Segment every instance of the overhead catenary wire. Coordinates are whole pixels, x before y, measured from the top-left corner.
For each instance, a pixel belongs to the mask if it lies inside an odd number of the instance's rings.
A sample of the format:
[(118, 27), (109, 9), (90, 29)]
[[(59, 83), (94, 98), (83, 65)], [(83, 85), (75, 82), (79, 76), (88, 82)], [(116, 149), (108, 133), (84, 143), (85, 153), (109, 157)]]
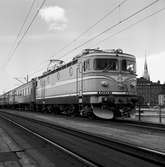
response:
[(33, 0), (28, 11), (22, 24), (15, 39), (13, 43), (13, 46), (11, 48), (9, 52), (8, 57), (10, 57), (10, 55), (14, 49), (13, 49), (15, 45), (16, 45), (19, 38), (24, 28), (24, 27), (28, 20), (33, 8), (36, 1), (34, 0)]
[[(103, 20), (109, 16), (116, 10), (126, 3), (128, 0), (124, 0), (118, 4), (104, 15), (93, 24), (86, 29), (86, 30), (81, 33), (73, 40), (67, 44), (63, 47), (58, 50), (55, 54), (57, 54), (61, 51), (62, 51), (68, 47), (79, 39), (88, 32), (92, 29), (97, 25), (103, 21)], [(48, 60), (49, 59), (45, 60), (42, 62), (48, 61)]]
[[(150, 17), (151, 17), (156, 14), (162, 11), (163, 10), (165, 10), (163, 9), (165, 8), (161, 9), (153, 13), (152, 14), (145, 17), (140, 20), (139, 20), (135, 23), (128, 26), (120, 31), (116, 33), (111, 35), (110, 37), (117, 35), (117, 34), (122, 32), (141, 22)], [(156, 0), (151, 3), (147, 5), (141, 9), (132, 14), (126, 18), (122, 20), (118, 23), (118, 25), (127, 20), (143, 11), (153, 5), (160, 0)], [(31, 73), (33, 74), (37, 73), (43, 70), (43, 68), (39, 70), (36, 72)], [(100, 41), (98, 42), (102, 42), (104, 41)], [(102, 33), (105, 32), (104, 30)], [(117, 24), (114, 25), (117, 26)], [(110, 29), (112, 27), (111, 25)], [(65, 57), (65, 56), (66, 55), (62, 56)], [(77, 50), (77, 47), (76, 48)], [(68, 55), (68, 52), (67, 53)]]
[(140, 23), (153, 16), (163, 11), (164, 9), (165, 11), (165, 7), (164, 7), (160, 9), (155, 12), (151, 13), (153, 14), (148, 15), (145, 17), (136, 21), (136, 22), (130, 25), (129, 25), (123, 29), (105, 38), (100, 41), (99, 41), (93, 45), (96, 46), (101, 43), (109, 39), (110, 38), (115, 36), (127, 30)]
[[(138, 20), (134, 23), (130, 25), (129, 25), (123, 29), (107, 37), (100, 41), (99, 41), (95, 44), (93, 45), (96, 46), (100, 43), (105, 41), (112, 37), (113, 37), (123, 32), (136, 25), (146, 20), (147, 19), (148, 19), (153, 16), (160, 13), (161, 12), (165, 10), (165, 7), (162, 8), (154, 12), (149, 15), (146, 16), (141, 19)], [(43, 71), (44, 68), (41, 68), (41, 69), (35, 72), (34, 72), (30, 74), (35, 74), (39, 72)]]
[(41, 4), (37, 10), (30, 23), (26, 29), (21, 37), (17, 43), (14, 49), (13, 50), (13, 51), (8, 58), (7, 64), (8, 64), (14, 55), (17, 49), (20, 45), (25, 36), (29, 30), (31, 26), (35, 20), (40, 10), (44, 5), (46, 1), (47, 0), (43, 0)]
[(117, 23), (111, 26), (105, 30), (99, 33), (93, 37), (81, 44), (65, 53), (66, 54), (62, 54), (64, 55), (58, 58), (62, 58), (66, 57), (66, 56), (79, 48), (80, 48), (90, 42), (102, 35), (118, 26), (123, 23), (127, 21), (133, 17), (147, 9), (155, 4), (159, 1), (161, 0), (156, 0), (152, 2), (141, 9), (137, 11), (125, 18), (121, 20)]
[(60, 52), (61, 51), (62, 51), (67, 48), (82, 37), (82, 36), (88, 32), (101, 22), (110, 15), (117, 9), (121, 7), (122, 5), (128, 1), (129, 0), (123, 0), (122, 2), (117, 5), (112, 9), (109, 11), (98, 20), (93, 24), (86, 29), (86, 30), (81, 33), (74, 39), (63, 47), (59, 49), (56, 53), (56, 54)]
[[(61, 48), (57, 51), (56, 51), (55, 55), (59, 54), (62, 50), (63, 51), (71, 45), (77, 41), (84, 35), (92, 29), (97, 25), (103, 21), (103, 20), (109, 16), (116, 10), (126, 3), (128, 0), (124, 0), (118, 4), (104, 15), (93, 24), (90, 26), (85, 30), (81, 33), (74, 39), (70, 42), (65, 45), (65, 46)], [(47, 59), (42, 62), (45, 62), (46, 61), (47, 63), (48, 59)], [(55, 57), (53, 56), (49, 57), (51, 58)]]
[(23, 29), (25, 25), (28, 20), (29, 17), (31, 13), (33, 8), (36, 1), (37, 0), (33, 0), (30, 7), (28, 12), (26, 16), (25, 17), (23, 24), (21, 26), (15, 41), (14, 43), (16, 43), (16, 42), (21, 34)]

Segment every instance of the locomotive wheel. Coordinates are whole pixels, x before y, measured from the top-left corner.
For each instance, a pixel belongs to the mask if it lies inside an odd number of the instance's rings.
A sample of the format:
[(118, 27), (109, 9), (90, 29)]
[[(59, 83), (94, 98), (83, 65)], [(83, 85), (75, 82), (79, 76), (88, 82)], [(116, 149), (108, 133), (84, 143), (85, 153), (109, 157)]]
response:
[(113, 119), (114, 118), (114, 114), (113, 111), (102, 106), (103, 107), (93, 107), (93, 112), (96, 117), (104, 119)]

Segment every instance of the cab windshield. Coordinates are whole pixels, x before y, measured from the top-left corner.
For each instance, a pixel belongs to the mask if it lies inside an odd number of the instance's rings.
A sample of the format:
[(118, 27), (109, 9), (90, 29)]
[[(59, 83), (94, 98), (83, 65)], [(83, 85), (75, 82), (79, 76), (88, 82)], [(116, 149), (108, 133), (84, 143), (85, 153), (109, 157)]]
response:
[(113, 71), (119, 70), (118, 69), (119, 66), (118, 65), (118, 60), (116, 59), (103, 59), (97, 58), (99, 59), (95, 59), (94, 62), (94, 70), (97, 70), (110, 71), (108, 70)]
[(130, 72), (131, 73), (135, 73), (136, 71), (135, 62), (130, 60), (123, 59), (121, 62), (121, 67), (122, 71)]

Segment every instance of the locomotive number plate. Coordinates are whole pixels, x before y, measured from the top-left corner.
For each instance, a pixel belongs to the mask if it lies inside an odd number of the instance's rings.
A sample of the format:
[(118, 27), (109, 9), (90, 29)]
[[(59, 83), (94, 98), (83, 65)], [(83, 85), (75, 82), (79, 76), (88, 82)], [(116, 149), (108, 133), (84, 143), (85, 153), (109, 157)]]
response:
[(109, 91), (108, 91), (98, 91), (98, 94), (101, 95), (108, 95), (113, 93)]

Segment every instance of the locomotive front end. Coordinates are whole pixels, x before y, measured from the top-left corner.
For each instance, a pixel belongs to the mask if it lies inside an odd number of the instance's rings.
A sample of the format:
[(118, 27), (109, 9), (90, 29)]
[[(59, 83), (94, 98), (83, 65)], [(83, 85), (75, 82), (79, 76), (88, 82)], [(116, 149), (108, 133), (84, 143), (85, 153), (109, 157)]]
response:
[(105, 51), (98, 51), (85, 57), (85, 62), (90, 60), (91, 68), (87, 68), (86, 63), (84, 74), (84, 94), (87, 92), (91, 92), (90, 99), (90, 103), (92, 106), (93, 113), (98, 117), (106, 119), (110, 119), (119, 117), (128, 116), (134, 111), (136, 100), (136, 60), (134, 56), (129, 54), (124, 53), (118, 49), (119, 50)]

